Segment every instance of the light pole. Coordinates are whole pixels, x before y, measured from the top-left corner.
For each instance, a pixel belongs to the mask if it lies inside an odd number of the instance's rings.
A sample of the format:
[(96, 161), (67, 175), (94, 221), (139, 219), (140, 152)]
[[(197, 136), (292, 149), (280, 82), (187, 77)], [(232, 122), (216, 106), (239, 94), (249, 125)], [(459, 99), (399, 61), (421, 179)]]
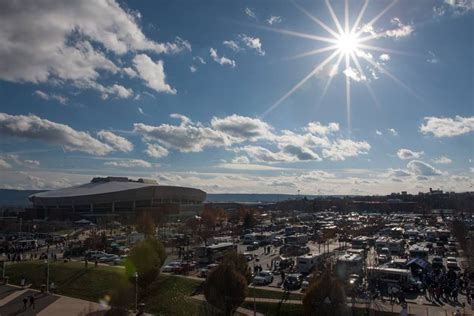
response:
[(47, 265), (47, 277), (46, 288), (46, 292), (49, 293), (49, 277), (50, 273), (49, 260), (49, 252), (47, 255), (47, 260), (46, 258), (45, 262)]
[(135, 311), (138, 311), (138, 272), (135, 272), (134, 276), (135, 278)]

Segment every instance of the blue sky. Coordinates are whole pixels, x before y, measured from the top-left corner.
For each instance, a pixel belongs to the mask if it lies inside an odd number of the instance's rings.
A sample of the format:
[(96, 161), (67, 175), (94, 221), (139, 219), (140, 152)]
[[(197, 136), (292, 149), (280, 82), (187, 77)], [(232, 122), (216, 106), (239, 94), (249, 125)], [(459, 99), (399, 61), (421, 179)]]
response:
[[(7, 0), (0, 4), (0, 169), (3, 188), (51, 189), (85, 182), (98, 175), (118, 175), (153, 178), (164, 184), (196, 186), (210, 192), (339, 194), (382, 194), (404, 190), (415, 193), (433, 187), (453, 191), (472, 190), (474, 170), (473, 159), (474, 104), (473, 89), (474, 21), (472, 1), (348, 1), (348, 28), (346, 32), (344, 1), (201, 1), (78, 1), (66, 6), (59, 1), (36, 1), (20, 3)], [(330, 13), (332, 9), (341, 26), (341, 31)], [(363, 14), (355, 26), (362, 8)]]

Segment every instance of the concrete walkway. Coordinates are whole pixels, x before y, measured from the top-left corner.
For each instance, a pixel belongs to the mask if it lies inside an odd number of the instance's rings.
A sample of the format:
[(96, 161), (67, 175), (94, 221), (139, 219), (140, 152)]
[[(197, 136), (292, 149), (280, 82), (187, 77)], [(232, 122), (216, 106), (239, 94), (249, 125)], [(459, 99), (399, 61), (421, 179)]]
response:
[[(31, 315), (50, 316), (77, 315), (103, 315), (105, 312), (100, 304), (83, 300), (60, 295), (42, 293), (39, 291), (31, 289), (26, 289), (12, 285), (0, 285), (0, 315), (18, 315), (27, 316)], [(34, 307), (30, 305), (29, 300), (25, 309), (23, 299), (29, 299), (30, 295), (34, 297)]]

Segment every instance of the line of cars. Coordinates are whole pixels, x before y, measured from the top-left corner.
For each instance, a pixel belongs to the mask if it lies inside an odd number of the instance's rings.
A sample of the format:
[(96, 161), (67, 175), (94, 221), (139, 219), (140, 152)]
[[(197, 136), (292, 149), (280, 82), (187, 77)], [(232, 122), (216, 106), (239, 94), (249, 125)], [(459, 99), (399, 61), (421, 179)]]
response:
[(86, 259), (89, 261), (96, 261), (100, 263), (106, 263), (116, 265), (123, 265), (127, 257), (127, 255), (119, 255), (107, 253), (103, 251), (90, 251), (85, 253), (84, 259)]
[(168, 273), (182, 274), (186, 274), (191, 271), (196, 270), (197, 266), (197, 265), (196, 261), (179, 260), (175, 260), (163, 266), (162, 271)]

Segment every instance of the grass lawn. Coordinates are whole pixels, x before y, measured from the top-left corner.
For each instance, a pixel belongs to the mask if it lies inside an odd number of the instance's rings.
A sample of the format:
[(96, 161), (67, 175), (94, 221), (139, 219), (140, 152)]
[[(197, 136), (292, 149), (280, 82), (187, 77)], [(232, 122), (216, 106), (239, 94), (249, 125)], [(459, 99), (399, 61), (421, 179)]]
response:
[[(56, 293), (63, 295), (79, 298), (91, 301), (97, 301), (102, 298), (112, 290), (127, 282), (125, 275), (125, 270), (114, 267), (107, 267), (101, 266), (94, 268), (93, 264), (89, 264), (89, 268), (85, 268), (83, 263), (73, 262), (63, 263), (62, 260), (54, 263), (50, 263), (50, 282), (54, 282), (57, 288)], [(40, 289), (42, 284), (46, 284), (46, 264), (41, 261), (33, 261), (29, 262), (23, 262), (6, 265), (6, 274), (9, 278), (9, 283), (19, 285), (23, 277), (26, 277), (27, 283), (31, 283), (33, 288)]]
[[(99, 266), (95, 269), (92, 263), (86, 269), (83, 263), (75, 262), (64, 263), (59, 261), (50, 264), (50, 282), (54, 282), (57, 289), (55, 293), (96, 302), (128, 282), (125, 276), (125, 270), (115, 267)], [(158, 279), (147, 289), (146, 293), (140, 293), (141, 300), (145, 303), (147, 311), (158, 315), (202, 315), (209, 314), (210, 310), (206, 303), (195, 300), (189, 297), (203, 281), (168, 275), (160, 275)], [(31, 283), (33, 288), (40, 289), (42, 284), (46, 284), (46, 264), (42, 261), (27, 261), (7, 265), (6, 272), (10, 283), (19, 285), (23, 277), (27, 278), (27, 283)], [(255, 297), (281, 299), (283, 294), (282, 292), (266, 290), (256, 288)], [(302, 298), (302, 294), (291, 294), (289, 299), (298, 300)], [(258, 303), (264, 308), (272, 308), (278, 305)], [(285, 304), (281, 311), (291, 311), (291, 305)], [(248, 297), (254, 297), (253, 288), (249, 288)]]
[(146, 305), (146, 310), (149, 312), (160, 315), (198, 315), (201, 307), (206, 303), (194, 300), (189, 297), (202, 282), (201, 281), (170, 275), (160, 275), (157, 281), (152, 284), (147, 291), (146, 295), (142, 297), (143, 300)]
[[(99, 266), (95, 269), (91, 263), (87, 269), (83, 263), (75, 262), (62, 263), (62, 262), (50, 263), (50, 282), (55, 282), (57, 289), (55, 293), (96, 302), (128, 282), (125, 276), (125, 270), (116, 267)], [(147, 311), (160, 315), (194, 315), (201, 314), (206, 303), (194, 300), (189, 297), (202, 282), (171, 275), (161, 275), (147, 290), (145, 295), (140, 295), (146, 306)], [(6, 266), (6, 273), (11, 284), (19, 285), (23, 277), (27, 278), (27, 283), (31, 283), (33, 288), (40, 289), (42, 284), (46, 284), (46, 264), (41, 261), (32, 261), (10, 264)], [(133, 296), (134, 292), (129, 294)]]

